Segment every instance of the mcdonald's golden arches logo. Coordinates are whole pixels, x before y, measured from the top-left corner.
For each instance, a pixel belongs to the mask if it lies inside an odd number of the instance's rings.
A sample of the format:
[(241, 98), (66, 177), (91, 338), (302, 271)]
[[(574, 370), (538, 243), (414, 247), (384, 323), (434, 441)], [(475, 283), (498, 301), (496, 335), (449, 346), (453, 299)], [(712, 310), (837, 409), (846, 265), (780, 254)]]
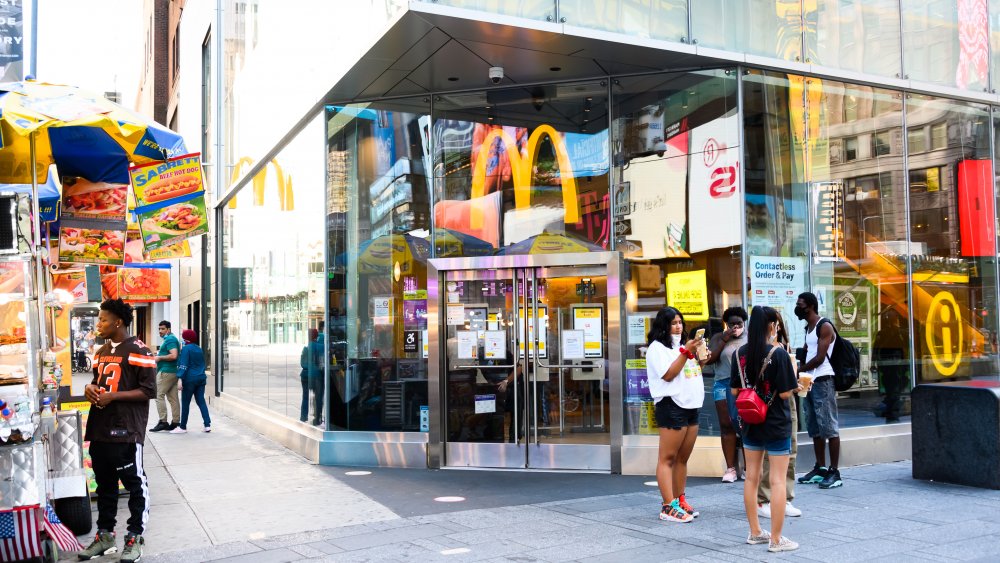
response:
[[(548, 136), (553, 145), (562, 180), (562, 190), (566, 224), (579, 223), (580, 213), (575, 175), (563, 136), (552, 125), (542, 124), (532, 131), (527, 142), (527, 153), (523, 158), (518, 148), (516, 140), (504, 128), (496, 127), (490, 130), (481, 144), (472, 177), (471, 198), (475, 199), (486, 195), (486, 169), (490, 149), (495, 139), (501, 138), (510, 163), (514, 187), (515, 209), (524, 209), (530, 207), (533, 168), (538, 155), (540, 142), (544, 136)], [(473, 228), (481, 228), (483, 219), (481, 207), (473, 207), (470, 222)]]
[[(294, 199), (291, 175), (284, 172), (277, 159), (272, 159), (266, 166), (257, 172), (252, 180), (255, 206), (263, 206), (265, 199), (265, 187), (269, 169), (273, 170), (275, 175), (280, 211), (290, 211), (294, 209)], [(234, 184), (242, 175), (246, 169), (252, 168), (254, 161), (248, 157), (243, 157), (235, 165), (231, 176), (230, 185)], [(229, 208), (236, 209), (236, 197), (229, 200)]]

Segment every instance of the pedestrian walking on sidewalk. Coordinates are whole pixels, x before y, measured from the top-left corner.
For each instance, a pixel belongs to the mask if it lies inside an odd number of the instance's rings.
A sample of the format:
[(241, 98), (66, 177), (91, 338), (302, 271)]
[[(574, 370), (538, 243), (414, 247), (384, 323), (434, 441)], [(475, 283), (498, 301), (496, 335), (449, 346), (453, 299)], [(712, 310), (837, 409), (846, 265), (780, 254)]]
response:
[[(802, 511), (793, 505), (795, 480), (795, 463), (797, 455), (797, 439), (798, 423), (797, 410), (794, 393), (788, 400), (791, 417), (791, 447), (788, 465), (786, 472), (786, 496), (785, 515), (789, 517), (798, 517), (802, 515)], [(770, 456), (765, 453), (763, 461), (763, 470), (761, 482), (757, 495), (758, 503), (758, 514), (762, 517), (771, 518), (770, 502), (771, 498), (770, 481)], [(791, 352), (789, 340), (784, 324), (782, 315), (776, 311), (778, 322), (775, 344), (782, 347), (790, 355), (793, 372), (797, 375), (796, 361)]]
[(703, 405), (704, 393), (701, 364), (696, 358), (695, 351), (705, 344), (700, 336), (684, 341), (686, 330), (682, 313), (672, 307), (665, 307), (658, 312), (648, 336), (648, 347), (646, 353), (647, 377), (650, 393), (655, 402), (655, 417), (659, 432), (659, 444), (657, 470), (657, 481), (662, 499), (660, 519), (673, 522), (689, 522), (700, 514), (687, 503), (685, 496), (688, 460), (693, 450), (698, 431), (698, 409)]
[(207, 380), (204, 353), (202, 349), (198, 344), (198, 335), (194, 330), (186, 329), (181, 333), (184, 344), (179, 355), (177, 377), (181, 391), (181, 419), (178, 427), (170, 431), (171, 434), (182, 434), (187, 432), (187, 424), (190, 411), (190, 404), (193, 397), (198, 406), (203, 422), (203, 432), (211, 432), (211, 421), (205, 397), (205, 391)]
[[(741, 389), (752, 388), (767, 406), (766, 415), (762, 423), (749, 424), (741, 420), (747, 474), (744, 489), (744, 505), (750, 529), (747, 544), (769, 543), (768, 552), (792, 551), (798, 548), (798, 544), (782, 536), (785, 511), (785, 479), (791, 448), (791, 417), (788, 400), (798, 387), (789, 355), (782, 347), (773, 344), (777, 334), (778, 316), (774, 308), (757, 306), (751, 311), (747, 344), (740, 348), (731, 372), (732, 392), (736, 396)], [(757, 497), (761, 479), (764, 453), (770, 456), (771, 471), (769, 476), (772, 498), (771, 507), (771, 533), (762, 529), (759, 522)]]
[[(156, 385), (156, 403), (159, 421), (150, 431), (155, 432), (172, 430), (178, 427), (180, 414), (177, 383), (177, 362), (180, 350), (180, 345), (176, 337), (171, 331), (171, 322), (164, 320), (159, 323), (159, 333), (162, 339), (162, 343), (155, 358), (157, 364)], [(167, 408), (168, 403), (170, 408), (169, 414)]]
[(144, 542), (142, 535), (148, 522), (149, 510), (149, 490), (143, 462), (143, 448), (150, 401), (155, 395), (156, 364), (150, 349), (135, 337), (128, 336), (127, 330), (133, 319), (133, 308), (119, 299), (105, 301), (101, 305), (97, 323), (98, 334), (107, 340), (95, 355), (93, 381), (85, 387), (84, 394), (92, 406), (86, 423), (86, 433), (97, 487), (98, 531), (90, 545), (78, 554), (79, 559), (86, 560), (117, 552), (115, 531), (120, 481), (129, 493), (128, 507), (130, 512), (121, 561), (134, 562), (140, 559)]

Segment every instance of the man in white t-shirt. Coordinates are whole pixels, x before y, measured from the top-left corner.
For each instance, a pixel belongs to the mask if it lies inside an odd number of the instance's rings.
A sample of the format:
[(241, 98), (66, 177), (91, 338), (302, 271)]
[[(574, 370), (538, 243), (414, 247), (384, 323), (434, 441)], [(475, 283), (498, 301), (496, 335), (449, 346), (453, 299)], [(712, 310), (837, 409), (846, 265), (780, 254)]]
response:
[[(842, 486), (843, 482), (838, 467), (840, 452), (839, 419), (833, 375), (834, 371), (829, 359), (836, 336), (832, 323), (818, 315), (818, 299), (812, 292), (806, 292), (799, 295), (794, 312), (799, 319), (806, 321), (806, 361), (800, 370), (801, 374), (812, 375), (812, 385), (803, 401), (807, 431), (813, 442), (816, 464), (812, 470), (797, 481), (802, 484), (819, 484), (820, 489), (828, 489)], [(830, 466), (825, 466), (827, 443), (829, 444)]]

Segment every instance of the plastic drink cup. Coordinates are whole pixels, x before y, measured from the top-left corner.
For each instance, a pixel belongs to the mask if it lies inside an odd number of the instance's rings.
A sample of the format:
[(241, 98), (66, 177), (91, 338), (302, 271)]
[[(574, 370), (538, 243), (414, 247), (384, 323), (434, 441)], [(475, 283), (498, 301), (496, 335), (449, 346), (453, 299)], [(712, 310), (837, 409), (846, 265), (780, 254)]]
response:
[(813, 378), (811, 374), (800, 374), (798, 377), (799, 384), (804, 388), (797, 393), (801, 397), (806, 397), (811, 387)]

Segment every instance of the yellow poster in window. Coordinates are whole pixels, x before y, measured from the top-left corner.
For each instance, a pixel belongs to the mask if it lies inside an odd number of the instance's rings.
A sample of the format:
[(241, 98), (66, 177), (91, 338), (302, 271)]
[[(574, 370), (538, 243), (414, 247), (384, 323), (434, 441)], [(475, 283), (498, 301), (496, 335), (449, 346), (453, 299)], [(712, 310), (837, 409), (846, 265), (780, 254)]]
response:
[(926, 192), (937, 192), (940, 188), (940, 168), (930, 168), (926, 170)]
[(667, 299), (667, 305), (675, 308), (683, 314), (686, 321), (707, 321), (709, 317), (707, 283), (705, 270), (698, 270), (694, 271), (674, 273), (666, 275)]

